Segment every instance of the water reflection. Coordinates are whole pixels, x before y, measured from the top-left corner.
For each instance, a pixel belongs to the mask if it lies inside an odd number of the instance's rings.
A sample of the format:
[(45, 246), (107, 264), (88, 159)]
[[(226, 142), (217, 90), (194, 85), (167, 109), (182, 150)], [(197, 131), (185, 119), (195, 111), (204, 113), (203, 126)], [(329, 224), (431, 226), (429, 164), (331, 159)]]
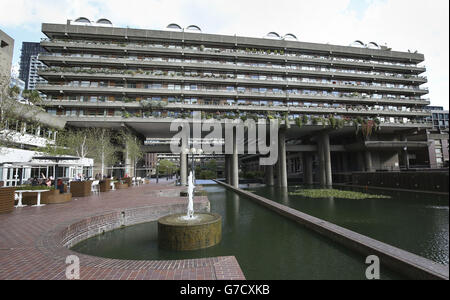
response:
[[(251, 189), (257, 194), (303, 212), (328, 221), (402, 249), (409, 251), (442, 264), (449, 265), (449, 213), (448, 198), (427, 194), (383, 191), (385, 190), (368, 191), (352, 188), (352, 190), (373, 193), (390, 195), (392, 199), (365, 199), (359, 200), (332, 198), (313, 199), (300, 196), (285, 196), (284, 191), (273, 187), (263, 187)], [(290, 187), (291, 192), (303, 187)]]

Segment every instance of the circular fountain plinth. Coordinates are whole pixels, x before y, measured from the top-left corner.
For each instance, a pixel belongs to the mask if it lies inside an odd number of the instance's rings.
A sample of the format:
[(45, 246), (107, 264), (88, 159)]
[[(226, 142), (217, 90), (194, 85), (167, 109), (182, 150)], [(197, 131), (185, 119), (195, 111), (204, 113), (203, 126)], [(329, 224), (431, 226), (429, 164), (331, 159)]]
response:
[(179, 251), (196, 250), (211, 247), (217, 244), (221, 241), (222, 233), (222, 220), (221, 215), (209, 213), (196, 213), (193, 219), (187, 219), (186, 214), (177, 214), (164, 217), (158, 220), (158, 237), (159, 247), (162, 249)]

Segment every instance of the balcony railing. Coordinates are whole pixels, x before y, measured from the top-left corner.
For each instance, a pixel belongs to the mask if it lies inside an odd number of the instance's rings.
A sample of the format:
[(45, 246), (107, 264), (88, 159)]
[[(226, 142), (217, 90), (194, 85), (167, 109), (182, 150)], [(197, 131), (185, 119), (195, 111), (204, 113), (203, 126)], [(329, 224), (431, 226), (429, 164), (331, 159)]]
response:
[[(71, 89), (79, 91), (90, 91), (88, 90), (103, 92), (109, 92), (120, 93), (124, 92), (133, 93), (153, 93), (160, 92), (164, 94), (186, 94), (193, 95), (197, 94), (202, 95), (215, 95), (233, 97), (261, 97), (268, 98), (272, 97), (279, 98), (294, 98), (304, 96), (314, 96), (338, 98), (357, 98), (362, 100), (370, 98), (366, 95), (362, 95), (357, 92), (349, 92), (345, 93), (339, 92), (324, 94), (324, 93), (308, 91), (307, 92), (295, 89), (285, 90), (286, 89), (271, 90), (265, 87), (264, 91), (257, 91), (250, 88), (234, 88), (230, 89), (226, 88), (204, 87), (196, 85), (196, 88), (182, 89), (181, 85), (177, 88), (173, 87), (172, 89), (168, 88), (154, 87), (150, 86), (137, 88), (137, 85), (122, 87), (115, 85), (99, 85), (94, 86), (78, 84), (61, 84), (53, 83), (41, 84), (37, 86), (38, 90), (43, 91), (58, 88), (62, 90), (67, 89)], [(346, 87), (350, 86), (347, 84), (337, 84), (333, 85), (321, 83), (302, 82), (297, 84), (306, 86), (304, 87), (329, 88), (334, 88), (335, 86)], [(379, 98), (372, 97), (374, 101), (386, 101), (394, 99), (390, 101), (408, 101), (401, 97), (395, 98), (393, 97)], [(384, 87), (374, 86), (357, 86), (355, 87), (377, 90)], [(417, 101), (423, 101), (416, 98)], [(388, 87), (383, 88), (388, 89)]]
[(219, 54), (223, 55), (232, 54), (232, 55), (241, 54), (251, 56), (281, 57), (285, 59), (291, 57), (301, 58), (305, 59), (324, 60), (336, 62), (343, 62), (375, 64), (386, 66), (395, 66), (421, 68), (425, 68), (425, 66), (418, 66), (413, 63), (410, 64), (397, 62), (396, 63), (385, 61), (370, 60), (347, 58), (340, 58), (327, 56), (313, 55), (308, 55), (299, 53), (295, 53), (291, 51), (264, 49), (235, 49), (213, 48), (198, 46), (183, 47), (178, 45), (167, 45), (146, 43), (142, 43), (107, 41), (79, 40), (72, 40), (42, 39), (42, 43), (58, 44), (56, 43), (67, 44), (74, 44), (78, 46), (89, 45), (105, 46), (126, 48), (129, 47), (155, 49), (161, 49), (166, 51), (170, 49), (181, 51), (188, 51), (192, 50), (197, 52), (201, 52), (211, 54)]
[(40, 59), (45, 59), (45, 57), (56, 57), (65, 60), (65, 58), (74, 59), (80, 62), (86, 62), (87, 58), (93, 63), (98, 63), (97, 60), (104, 62), (118, 64), (136, 64), (141, 61), (144, 64), (157, 65), (163, 67), (182, 67), (203, 68), (208, 69), (208, 66), (214, 66), (224, 71), (234, 72), (238, 70), (248, 71), (249, 67), (254, 72), (265, 72), (270, 73), (277, 72), (286, 76), (294, 76), (300, 73), (307, 74), (314, 76), (320, 75), (329, 78), (330, 74), (334, 76), (349, 77), (358, 78), (359, 81), (366, 79), (373, 80), (373, 77), (377, 77), (379, 80), (394, 81), (400, 79), (408, 81), (413, 81), (426, 82), (427, 78), (406, 74), (395, 74), (375, 72), (365, 72), (361, 71), (355, 72), (326, 68), (305, 68), (288, 66), (268, 65), (241, 63), (224, 63), (208, 61), (190, 60), (191, 59), (178, 60), (151, 58), (132, 58), (124, 56), (119, 57), (115, 57), (107, 55), (91, 55), (87, 56), (75, 55), (63, 55), (54, 53), (52, 54), (41, 54)]

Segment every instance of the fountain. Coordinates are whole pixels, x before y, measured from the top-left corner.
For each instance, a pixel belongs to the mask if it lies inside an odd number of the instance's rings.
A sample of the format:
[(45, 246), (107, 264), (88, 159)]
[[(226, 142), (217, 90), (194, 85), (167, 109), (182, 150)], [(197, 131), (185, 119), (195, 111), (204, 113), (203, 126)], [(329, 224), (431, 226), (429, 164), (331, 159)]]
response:
[(159, 247), (162, 249), (180, 251), (195, 250), (207, 248), (211, 247), (217, 244), (221, 241), (222, 232), (221, 228), (222, 220), (221, 216), (217, 214), (207, 213), (194, 213), (194, 205), (193, 200), (195, 187), (193, 174), (191, 171), (188, 178), (188, 201), (187, 214), (175, 214), (164, 217), (158, 220), (158, 237)]

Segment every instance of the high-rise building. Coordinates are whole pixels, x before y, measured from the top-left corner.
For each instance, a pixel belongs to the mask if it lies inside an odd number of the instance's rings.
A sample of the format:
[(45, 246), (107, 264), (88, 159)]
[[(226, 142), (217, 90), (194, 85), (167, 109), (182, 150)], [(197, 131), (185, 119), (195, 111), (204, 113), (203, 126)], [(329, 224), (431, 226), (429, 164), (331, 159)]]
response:
[(14, 47), (14, 39), (1, 30), (0, 31), (0, 75), (10, 77)]
[(37, 69), (43, 65), (37, 58), (38, 54), (45, 52), (45, 49), (41, 47), (40, 43), (34, 42), (23, 42), (22, 45), (20, 64), (19, 78), (25, 82), (25, 89), (34, 89), (37, 83), (45, 83), (45, 81), (37, 75)]
[[(36, 88), (48, 97), (45, 106), (49, 113), (63, 117), (73, 126), (108, 126), (115, 129), (125, 125), (146, 137), (168, 138), (168, 128), (161, 125), (174, 119), (191, 117), (194, 111), (201, 111), (203, 119), (272, 119), (288, 120), (293, 125), (287, 134), (287, 150), (294, 161), (298, 161), (297, 154), (315, 150), (315, 136), (326, 128), (336, 129), (328, 135), (332, 144), (332, 170), (350, 169), (343, 162), (358, 156), (358, 170), (399, 168), (403, 164), (409, 165), (408, 157), (414, 163), (414, 152), (403, 160), (406, 151), (412, 152), (427, 149), (427, 141), (407, 142), (408, 135), (432, 127), (427, 118), (431, 113), (424, 108), (431, 102), (424, 97), (429, 90), (421, 86), (426, 82), (423, 54), (395, 51), (373, 42), (366, 44), (357, 41), (351, 46), (342, 46), (301, 42), (292, 34), (279, 35), (273, 32), (262, 38), (206, 34), (197, 26), (192, 25), (184, 29), (172, 23), (165, 30), (149, 30), (113, 27), (107, 19), (95, 24), (81, 17), (76, 24), (42, 24), (42, 31), (48, 38), (40, 43), (49, 52), (41, 54), (38, 58), (48, 67), (38, 73), (49, 82)], [(355, 125), (362, 129), (365, 136), (355, 135)], [(380, 129), (369, 137), (374, 129)]]
[(449, 129), (449, 111), (440, 106), (429, 106), (425, 108), (429, 110), (430, 110), (432, 114), (429, 118), (429, 121), (431, 121), (434, 129), (446, 130), (447, 132)]

